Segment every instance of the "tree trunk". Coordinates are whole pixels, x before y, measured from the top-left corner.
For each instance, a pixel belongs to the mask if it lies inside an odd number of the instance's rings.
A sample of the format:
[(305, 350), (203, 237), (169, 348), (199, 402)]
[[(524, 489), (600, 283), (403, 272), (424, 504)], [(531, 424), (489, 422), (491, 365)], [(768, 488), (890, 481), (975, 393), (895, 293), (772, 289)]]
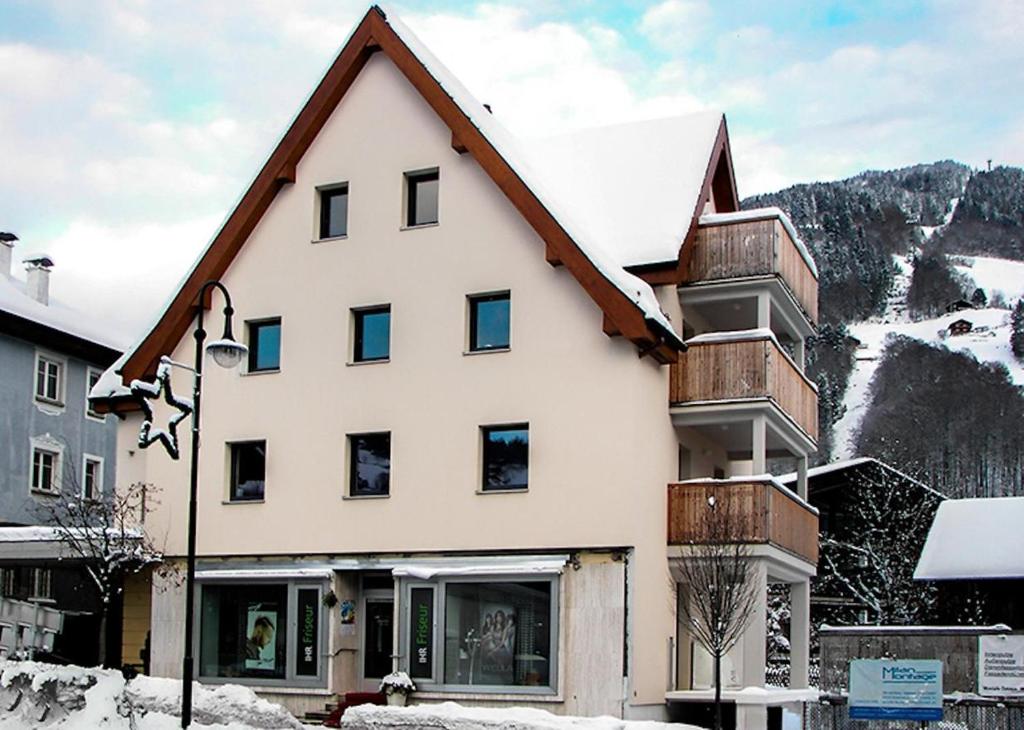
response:
[(108, 669), (107, 664), (107, 629), (109, 610), (107, 603), (101, 603), (101, 607), (99, 633), (99, 647), (98, 655), (99, 665)]
[(714, 730), (722, 730), (721, 699), (721, 654), (716, 653), (714, 657), (714, 678), (715, 688), (714, 711), (715, 715), (714, 722)]

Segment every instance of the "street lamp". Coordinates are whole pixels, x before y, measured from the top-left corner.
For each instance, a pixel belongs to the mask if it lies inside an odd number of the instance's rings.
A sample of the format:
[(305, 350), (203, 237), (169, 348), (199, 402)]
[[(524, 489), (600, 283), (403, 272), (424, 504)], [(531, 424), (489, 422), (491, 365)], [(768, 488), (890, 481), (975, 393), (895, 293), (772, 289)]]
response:
[(206, 348), (216, 364), (225, 368), (234, 368), (243, 360), (249, 348), (233, 339), (232, 332), (232, 317), (234, 312), (229, 292), (217, 279), (205, 282), (199, 291), (197, 325), (194, 332), (195, 346), (190, 482), (188, 528), (185, 621), (185, 647), (184, 645), (181, 727), (186, 729), (191, 725), (193, 672), (193, 638), (196, 544), (197, 494), (200, 439), (200, 406), (203, 360), (203, 345), (207, 334), (203, 327), (205, 298), (210, 288), (218, 288), (225, 298), (224, 314), (225, 324), (223, 336), (209, 343)]

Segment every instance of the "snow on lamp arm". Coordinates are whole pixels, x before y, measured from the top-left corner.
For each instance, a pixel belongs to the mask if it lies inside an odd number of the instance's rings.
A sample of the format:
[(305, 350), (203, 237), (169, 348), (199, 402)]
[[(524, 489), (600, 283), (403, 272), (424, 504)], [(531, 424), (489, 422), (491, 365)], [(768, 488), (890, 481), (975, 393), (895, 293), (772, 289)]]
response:
[[(153, 383), (136, 379), (131, 382), (130, 391), (139, 403), (144, 415), (138, 438), (138, 446), (144, 449), (159, 440), (172, 459), (178, 460), (180, 456), (177, 429), (178, 424), (193, 413), (195, 403), (190, 399), (174, 395), (171, 382), (172, 365), (177, 364), (164, 355), (160, 360)], [(149, 401), (159, 399), (162, 393), (167, 404), (177, 411), (169, 419), (167, 429), (153, 428), (154, 413)]]

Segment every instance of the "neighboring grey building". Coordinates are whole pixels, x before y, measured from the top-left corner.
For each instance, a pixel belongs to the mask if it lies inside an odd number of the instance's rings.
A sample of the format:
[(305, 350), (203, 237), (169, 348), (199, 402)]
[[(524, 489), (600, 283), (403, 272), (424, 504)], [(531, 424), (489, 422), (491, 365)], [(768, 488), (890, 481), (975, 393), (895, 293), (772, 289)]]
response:
[[(116, 343), (85, 315), (49, 299), (49, 279), (53, 261), (43, 254), (24, 258), (28, 276), (24, 282), (11, 276), (15, 236), (0, 233), (0, 525), (33, 525), (43, 522), (39, 507), (68, 489), (99, 500), (114, 493), (117, 417), (93, 412), (86, 399), (92, 384), (120, 354)], [(0, 593), (7, 597), (50, 605), (70, 613), (63, 642), (58, 636), (58, 658), (89, 662), (95, 650), (95, 628), (91, 624), (97, 599), (92, 582), (79, 567), (57, 560), (52, 550), (4, 541), (0, 543)]]

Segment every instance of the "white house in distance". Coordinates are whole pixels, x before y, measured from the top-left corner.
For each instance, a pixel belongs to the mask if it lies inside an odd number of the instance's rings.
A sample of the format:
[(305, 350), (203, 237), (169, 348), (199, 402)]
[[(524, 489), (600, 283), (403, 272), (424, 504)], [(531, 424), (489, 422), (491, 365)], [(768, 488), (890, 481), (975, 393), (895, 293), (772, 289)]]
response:
[[(803, 371), (803, 344), (818, 316), (815, 266), (778, 209), (738, 213), (725, 118), (710, 114), (621, 125), (528, 144), (510, 136), (393, 14), (372, 7), (151, 332), (109, 371), (92, 395), (122, 416), (117, 480), (153, 482), (164, 494), (150, 526), (174, 560), (185, 555), (189, 448), (179, 461), (135, 445), (141, 417), (123, 385), (152, 377), (161, 354), (191, 363), (197, 294), (204, 281), (219, 278), (229, 290), (251, 354), (241, 373), (210, 367), (204, 376), (199, 496), (196, 673), (202, 682), (241, 682), (301, 713), (347, 691), (373, 688), (393, 667), (408, 670), (419, 687), (415, 701), (531, 704), (564, 713), (662, 719), (670, 704), (707, 702), (710, 666), (678, 621), (677, 601), (687, 600), (672, 568), (684, 558), (709, 495), (743, 506), (747, 517), (736, 539), (750, 543), (759, 581), (793, 586), (793, 686), (806, 684), (808, 585), (817, 561), (817, 513), (804, 502), (807, 457), (817, 446), (817, 395)], [(151, 615), (153, 673), (180, 676), (183, 591), (154, 580)], [(764, 684), (765, 624), (763, 606), (728, 661), (725, 681), (731, 690)], [(766, 458), (792, 457), (801, 476), (797, 493), (766, 476)], [(739, 707), (745, 728), (765, 725), (764, 701)], [(216, 293), (207, 320), (215, 337), (222, 305)], [(189, 373), (175, 371), (176, 392), (190, 391)]]

